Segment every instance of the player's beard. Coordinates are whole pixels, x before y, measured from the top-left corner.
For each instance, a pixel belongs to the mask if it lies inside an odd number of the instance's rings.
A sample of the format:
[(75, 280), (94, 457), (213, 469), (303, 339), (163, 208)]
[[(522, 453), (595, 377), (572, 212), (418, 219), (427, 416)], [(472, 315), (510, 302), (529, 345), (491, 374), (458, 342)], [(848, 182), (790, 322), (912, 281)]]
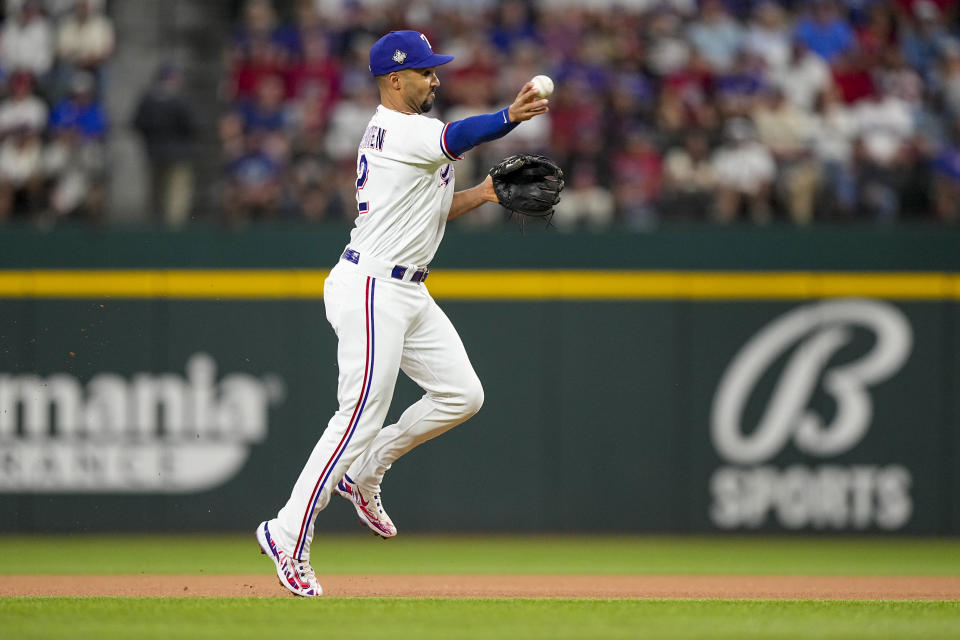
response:
[(435, 100), (435, 94), (431, 93), (428, 96), (420, 106), (420, 113), (426, 113), (431, 110)]

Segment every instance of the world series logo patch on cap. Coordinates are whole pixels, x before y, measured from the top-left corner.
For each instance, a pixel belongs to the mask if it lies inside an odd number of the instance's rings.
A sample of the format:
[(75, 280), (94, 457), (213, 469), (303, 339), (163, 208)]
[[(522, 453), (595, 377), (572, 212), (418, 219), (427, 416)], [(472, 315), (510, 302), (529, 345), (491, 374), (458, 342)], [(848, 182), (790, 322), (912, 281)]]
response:
[(399, 64), (403, 64), (407, 56), (406, 53), (398, 49), (396, 49), (392, 59)]

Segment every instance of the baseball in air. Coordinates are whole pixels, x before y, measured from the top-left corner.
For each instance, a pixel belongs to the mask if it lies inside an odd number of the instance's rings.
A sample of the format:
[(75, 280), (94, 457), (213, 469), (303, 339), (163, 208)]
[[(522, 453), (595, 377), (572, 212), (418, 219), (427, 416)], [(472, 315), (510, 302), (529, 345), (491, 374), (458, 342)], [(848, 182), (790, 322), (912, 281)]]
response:
[(551, 78), (545, 75), (537, 75), (531, 80), (537, 92), (538, 97), (544, 98), (552, 94), (554, 89), (554, 84)]

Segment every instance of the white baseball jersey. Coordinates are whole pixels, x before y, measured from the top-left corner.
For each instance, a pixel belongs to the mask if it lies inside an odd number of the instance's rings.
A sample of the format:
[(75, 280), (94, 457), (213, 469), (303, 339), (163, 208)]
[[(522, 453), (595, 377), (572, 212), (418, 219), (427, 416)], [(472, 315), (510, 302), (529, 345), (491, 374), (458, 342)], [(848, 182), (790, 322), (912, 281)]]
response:
[(385, 262), (397, 264), (428, 265), (433, 258), (442, 239), (454, 192), (454, 169), (442, 147), (443, 123), (436, 119), (417, 114), (403, 114), (380, 105), (371, 120), (358, 149), (357, 170), (357, 195), (358, 217), (350, 238), (350, 246), (362, 255), (371, 255)]
[[(454, 193), (453, 155), (444, 146), (444, 123), (421, 115), (407, 115), (380, 106), (371, 120), (358, 150), (357, 192), (358, 216), (347, 251), (324, 282), (324, 302), (327, 318), (338, 336), (338, 407), (305, 465), (286, 503), (269, 527), (284, 553), (299, 560), (308, 560), (316, 514), (327, 505), (333, 488), (345, 475), (367, 496), (379, 496), (381, 480), (394, 461), (417, 446), (471, 417), (483, 403), (483, 390), (455, 328), (430, 295), (422, 280), (411, 280), (412, 266), (425, 267), (432, 259), (443, 236)], [(423, 397), (404, 411), (396, 423), (383, 428), (400, 369), (425, 391)]]

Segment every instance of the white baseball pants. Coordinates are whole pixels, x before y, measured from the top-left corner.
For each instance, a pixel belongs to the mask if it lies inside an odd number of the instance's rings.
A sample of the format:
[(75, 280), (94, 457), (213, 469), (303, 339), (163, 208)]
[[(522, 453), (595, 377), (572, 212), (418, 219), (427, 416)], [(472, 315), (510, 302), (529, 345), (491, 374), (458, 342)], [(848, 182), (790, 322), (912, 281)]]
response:
[[(271, 527), (282, 548), (300, 560), (308, 560), (316, 514), (328, 504), (332, 489), (346, 472), (366, 492), (378, 491), (383, 477), (394, 461), (420, 444), (447, 431), (477, 413), (483, 401), (483, 389), (456, 330), (422, 284), (366, 275), (357, 265), (341, 260), (333, 269), (323, 285), (326, 316), (338, 336), (338, 408), (304, 466), (288, 500)], [(399, 369), (425, 390), (425, 395), (402, 414), (397, 423), (381, 429), (391, 403)]]

